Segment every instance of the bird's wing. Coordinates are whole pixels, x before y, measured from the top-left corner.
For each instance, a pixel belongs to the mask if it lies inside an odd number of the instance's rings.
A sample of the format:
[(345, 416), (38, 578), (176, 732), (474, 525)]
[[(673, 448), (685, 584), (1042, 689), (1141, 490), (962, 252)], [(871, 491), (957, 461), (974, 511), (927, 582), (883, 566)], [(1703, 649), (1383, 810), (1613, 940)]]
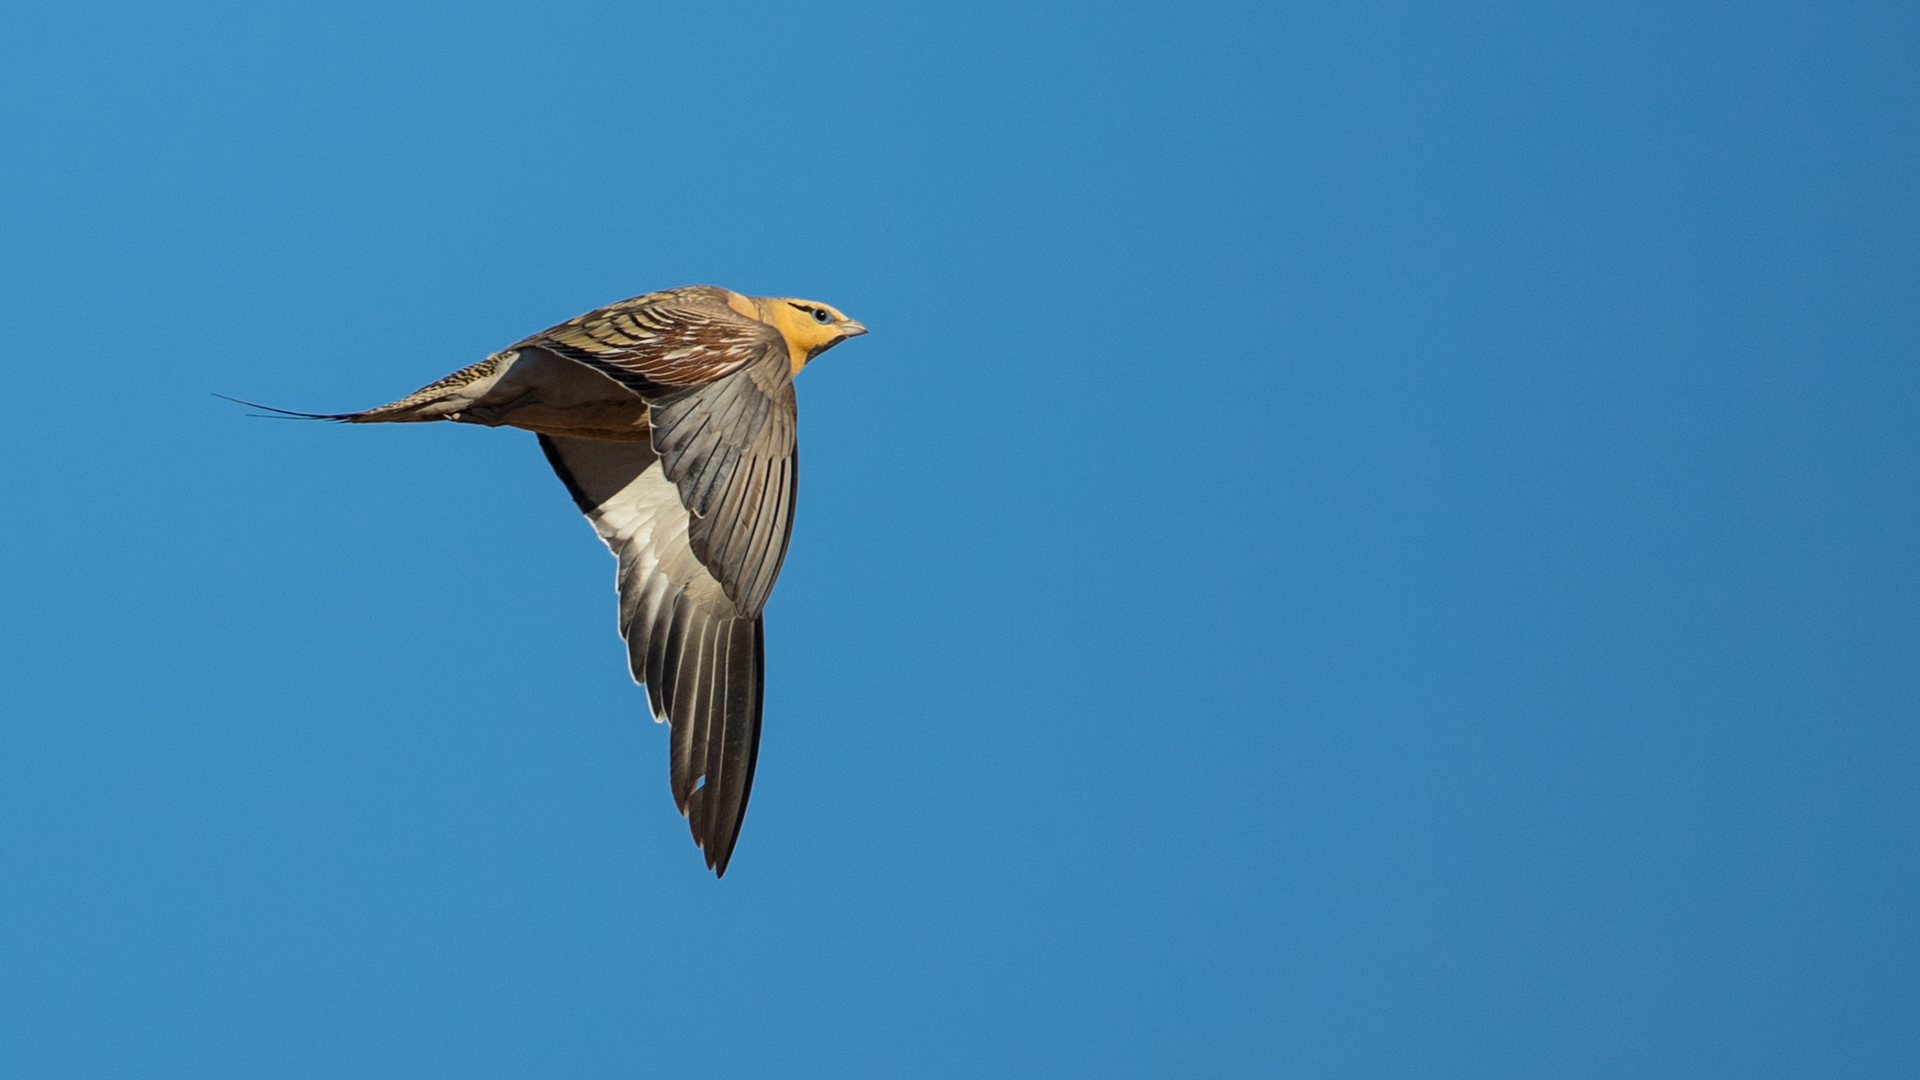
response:
[(692, 286), (653, 293), (619, 302), (569, 320), (519, 342), (515, 347), (537, 346), (594, 368), (646, 397), (711, 382), (744, 367), (768, 352), (776, 351), (785, 357), (784, 342), (776, 329), (729, 307), (727, 290), (709, 286)]
[(710, 867), (723, 874), (736, 840), (750, 791), (761, 721), (764, 665), (762, 611), (780, 570), (791, 531), (797, 484), (796, 406), (786, 343), (777, 331), (730, 308), (725, 290), (695, 287), (635, 298), (560, 325), (522, 342), (587, 365), (621, 382), (647, 402), (651, 442), (585, 440), (542, 434), (541, 443), (557, 473), (619, 560), (620, 624), (634, 678), (645, 685), (653, 715), (672, 724), (671, 786)]
[(688, 534), (693, 552), (746, 617), (759, 616), (776, 580), (789, 539), (797, 484), (796, 408), (788, 349), (779, 332), (728, 307), (725, 289), (690, 287), (635, 298), (577, 318), (522, 341), (603, 371), (647, 400), (653, 447), (660, 453), (665, 476), (678, 486), (682, 504), (693, 516)]
[(540, 435), (541, 447), (577, 504), (618, 559), (619, 629), (627, 644), (631, 673), (645, 686), (654, 718), (671, 722), (670, 780), (673, 796), (710, 868), (723, 875), (736, 842), (750, 792), (761, 725), (764, 661), (761, 615), (743, 613), (697, 556), (690, 538), (691, 518), (656, 452), (644, 442), (587, 440)]
[(682, 503), (692, 515), (688, 537), (694, 554), (746, 616), (760, 615), (781, 568), (791, 531), (798, 482), (797, 407), (783, 344), (778, 356), (770, 354), (711, 384), (679, 391), (649, 402), (653, 446), (660, 456), (665, 476), (676, 484)]

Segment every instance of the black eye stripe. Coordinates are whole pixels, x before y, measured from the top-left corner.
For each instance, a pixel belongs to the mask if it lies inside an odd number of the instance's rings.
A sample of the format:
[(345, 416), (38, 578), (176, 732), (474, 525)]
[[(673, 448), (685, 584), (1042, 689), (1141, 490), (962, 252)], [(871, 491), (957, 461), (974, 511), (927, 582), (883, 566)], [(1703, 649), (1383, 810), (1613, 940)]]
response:
[(821, 308), (800, 304), (789, 301), (789, 306), (813, 316), (816, 322), (824, 325), (832, 322), (834, 318), (832, 314)]

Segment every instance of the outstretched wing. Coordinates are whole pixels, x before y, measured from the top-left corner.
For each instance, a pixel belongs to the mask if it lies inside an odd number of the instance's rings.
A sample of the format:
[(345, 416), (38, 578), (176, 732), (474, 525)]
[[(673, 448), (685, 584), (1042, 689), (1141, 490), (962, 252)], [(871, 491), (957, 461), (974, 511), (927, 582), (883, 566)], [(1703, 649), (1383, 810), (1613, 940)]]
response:
[(672, 480), (692, 517), (689, 534), (692, 551), (745, 614), (757, 616), (765, 605), (781, 567), (791, 531), (798, 477), (796, 399), (783, 356), (760, 360), (712, 384), (676, 392), (651, 402), (652, 444), (660, 456), (666, 478)]
[(645, 685), (654, 718), (671, 722), (670, 782), (676, 806), (688, 819), (692, 837), (717, 875), (725, 872), (743, 820), (753, 778), (762, 716), (764, 657), (761, 615), (743, 613), (695, 554), (689, 533), (693, 520), (657, 454), (646, 443), (588, 440), (540, 435), (541, 447), (577, 504), (618, 559), (619, 621), (634, 679)]
[(762, 715), (764, 662), (762, 611), (781, 567), (790, 534), (797, 487), (796, 406), (786, 345), (778, 331), (733, 309), (725, 290), (696, 286), (634, 298), (565, 323), (520, 342), (593, 367), (646, 400), (651, 442), (590, 440), (542, 434), (540, 444), (576, 502), (619, 560), (620, 627), (634, 678), (645, 685), (653, 716), (672, 723), (670, 777), (673, 795), (710, 867), (723, 875), (736, 842), (751, 788)]
[(797, 413), (787, 346), (778, 331), (731, 308), (726, 290), (697, 286), (656, 293), (615, 304), (532, 336), (515, 347), (539, 347), (600, 370), (647, 400), (654, 448), (660, 453), (665, 476), (678, 487), (682, 505), (693, 514), (689, 535), (692, 551), (746, 616), (757, 616), (764, 607), (781, 567), (790, 534), (797, 486)]

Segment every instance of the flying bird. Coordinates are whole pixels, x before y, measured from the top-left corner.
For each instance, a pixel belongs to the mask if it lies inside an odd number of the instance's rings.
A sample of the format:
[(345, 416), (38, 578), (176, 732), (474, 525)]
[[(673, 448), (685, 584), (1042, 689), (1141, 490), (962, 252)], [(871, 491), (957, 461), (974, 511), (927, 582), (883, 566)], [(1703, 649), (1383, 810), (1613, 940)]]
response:
[(763, 610), (781, 568), (793, 520), (798, 474), (794, 377), (818, 355), (867, 329), (828, 304), (790, 298), (750, 297), (715, 286), (689, 286), (637, 296), (560, 323), (388, 405), (344, 414), (278, 413), (350, 423), (449, 421), (530, 429), (579, 509), (617, 558), (618, 622), (633, 679), (644, 686), (652, 717), (671, 724), (670, 787), (710, 870), (724, 876), (741, 827), (754, 773), (762, 716), (764, 665)]

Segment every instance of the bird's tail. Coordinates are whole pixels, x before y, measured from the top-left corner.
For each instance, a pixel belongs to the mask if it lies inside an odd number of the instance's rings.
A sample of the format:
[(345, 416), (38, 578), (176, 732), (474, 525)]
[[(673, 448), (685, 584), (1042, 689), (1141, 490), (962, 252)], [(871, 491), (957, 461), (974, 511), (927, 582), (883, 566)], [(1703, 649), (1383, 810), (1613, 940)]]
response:
[(249, 414), (266, 418), (283, 419), (324, 420), (340, 422), (351, 422), (358, 414), (351, 413), (339, 414), (321, 414), (300, 412), (282, 409), (216, 393), (211, 396), (251, 408), (263, 410), (261, 414)]
[(394, 402), (358, 412), (327, 414), (291, 411), (218, 394), (214, 396), (263, 411), (270, 418), (320, 420), (347, 423), (416, 422), (453, 419), (473, 404), (486, 390), (501, 371), (503, 356), (497, 354), (424, 387)]

